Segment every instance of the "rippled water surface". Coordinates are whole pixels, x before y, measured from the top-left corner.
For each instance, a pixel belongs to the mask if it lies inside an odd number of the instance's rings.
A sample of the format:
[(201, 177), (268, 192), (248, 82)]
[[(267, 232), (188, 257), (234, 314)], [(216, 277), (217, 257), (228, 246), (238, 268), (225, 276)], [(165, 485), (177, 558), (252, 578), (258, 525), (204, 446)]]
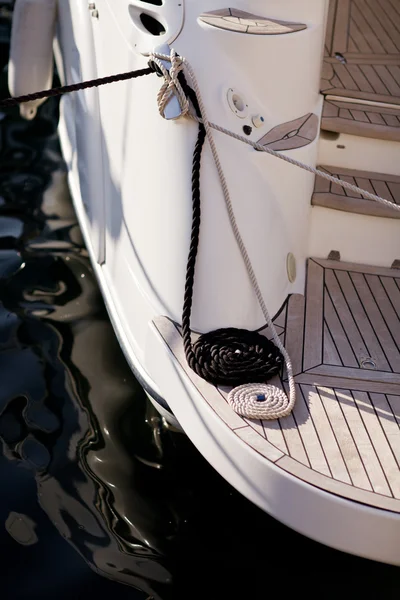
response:
[[(16, 109), (0, 114), (0, 596), (8, 600), (106, 597), (141, 599), (244, 598), (248, 599), (305, 594), (312, 597), (397, 598), (400, 581), (399, 570), (335, 552), (306, 539), (274, 521), (240, 496), (208, 466), (183, 434), (165, 428), (125, 363), (108, 319), (86, 254), (70, 198), (57, 136), (58, 102), (50, 101), (43, 106), (37, 119), (30, 123), (21, 120)], [(7, 96), (6, 75), (10, 13), (0, 1), (0, 97)]]

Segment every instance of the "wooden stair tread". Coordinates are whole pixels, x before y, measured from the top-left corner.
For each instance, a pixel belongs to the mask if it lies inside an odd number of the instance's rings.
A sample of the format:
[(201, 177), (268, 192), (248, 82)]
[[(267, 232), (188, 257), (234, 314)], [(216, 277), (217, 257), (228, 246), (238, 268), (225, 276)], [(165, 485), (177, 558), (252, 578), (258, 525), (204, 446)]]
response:
[(328, 96), (324, 102), (321, 124), (321, 129), (334, 132), (392, 141), (400, 141), (400, 108), (387, 107), (383, 104), (366, 105), (355, 100), (351, 102), (335, 97)]
[[(362, 0), (330, 0), (321, 83), (321, 93), (336, 98), (325, 102), (321, 126), (326, 130), (395, 141), (400, 141), (400, 15), (389, 0), (369, 0), (367, 4)], [(378, 104), (398, 105), (399, 109), (385, 107)], [(369, 106), (356, 101), (374, 102), (376, 106)], [(345, 103), (340, 100), (341, 97), (355, 101)]]
[[(400, 213), (375, 201), (369, 200), (356, 193), (350, 191), (319, 177), (316, 176), (314, 192), (312, 198), (312, 205), (359, 214), (382, 217), (395, 218), (400, 218)], [(318, 168), (332, 175), (395, 203), (400, 205), (400, 180), (399, 176), (326, 166), (319, 166)]]
[[(292, 361), (297, 390), (297, 400), (292, 414), (278, 421), (245, 420), (233, 411), (227, 401), (228, 388), (216, 388), (199, 377), (187, 366), (179, 327), (166, 317), (159, 317), (154, 320), (155, 327), (187, 377), (187, 385), (191, 385), (197, 393), (197, 401), (206, 403), (233, 433), (267, 460), (311, 485), (344, 498), (384, 510), (400, 512), (400, 271), (388, 268), (349, 264), (339, 261), (309, 259), (306, 295), (292, 294), (275, 321)], [(287, 388), (287, 381), (275, 377), (272, 383)], [(373, 370), (365, 365), (367, 360), (373, 360)], [(270, 337), (266, 329), (261, 332)]]

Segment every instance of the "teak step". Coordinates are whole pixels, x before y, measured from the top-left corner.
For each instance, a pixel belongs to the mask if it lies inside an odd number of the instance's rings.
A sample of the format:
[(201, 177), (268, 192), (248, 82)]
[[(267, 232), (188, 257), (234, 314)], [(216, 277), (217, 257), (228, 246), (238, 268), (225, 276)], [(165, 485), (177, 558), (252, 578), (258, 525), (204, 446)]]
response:
[[(400, 212), (385, 206), (375, 201), (365, 199), (360, 195), (343, 188), (317, 176), (312, 200), (313, 205), (354, 213), (381, 217), (400, 218)], [(336, 177), (395, 203), (400, 204), (400, 176), (359, 171), (336, 167), (320, 166), (318, 168)]]
[(330, 0), (327, 23), (325, 45), (325, 53), (321, 81), (321, 92), (327, 96), (324, 108), (322, 127), (327, 130), (388, 140), (400, 141), (400, 13), (397, 0)]
[(375, 138), (392, 141), (400, 141), (400, 105), (388, 103), (382, 103), (359, 99), (349, 98), (342, 98), (338, 96), (326, 96), (324, 104), (321, 125), (322, 129), (339, 133), (345, 133), (364, 137)]

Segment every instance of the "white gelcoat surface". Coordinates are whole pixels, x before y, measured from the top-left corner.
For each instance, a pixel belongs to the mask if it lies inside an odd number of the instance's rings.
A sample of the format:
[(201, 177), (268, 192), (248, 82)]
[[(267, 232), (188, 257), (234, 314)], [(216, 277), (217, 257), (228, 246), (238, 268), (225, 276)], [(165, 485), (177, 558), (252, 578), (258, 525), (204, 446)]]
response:
[(392, 141), (361, 137), (344, 134), (340, 134), (335, 140), (331, 139), (325, 139), (324, 135), (320, 136), (318, 162), (319, 165), (326, 165), (386, 174), (398, 175), (400, 171), (400, 143)]
[[(132, 302), (138, 288), (155, 312), (180, 320), (187, 253), (191, 226), (191, 161), (197, 126), (186, 121), (175, 123), (166, 122), (158, 116), (155, 98), (161, 82), (155, 77), (149, 77), (99, 89), (104, 150), (105, 194), (107, 198), (106, 237), (106, 277), (118, 292), (119, 302), (140, 348), (144, 345), (142, 311), (134, 320)], [(244, 123), (233, 115), (226, 102), (226, 90), (233, 86), (244, 94), (251, 114), (263, 114), (266, 124), (254, 134), (256, 140), (274, 126), (311, 112), (320, 113), (319, 80), (319, 60), (323, 36), (323, 8), (320, 2), (308, 2), (308, 11), (293, 8), (291, 19), (309, 24), (308, 30), (286, 36), (245, 36), (240, 45), (236, 34), (202, 27), (197, 23), (197, 15), (210, 8), (209, 2), (186, 2), (184, 26), (174, 45), (177, 51), (188, 58), (196, 71), (211, 120), (240, 133)], [(272, 314), (278, 310), (289, 292), (302, 290), (308, 231), (309, 199), (313, 184), (312, 176), (253, 150), (220, 134), (215, 135), (231, 193), (236, 215), (269, 308)], [(230, 325), (252, 328), (262, 326), (263, 320), (231, 230), (214, 165), (207, 146), (204, 153), (201, 178), (203, 215), (199, 257), (197, 263), (193, 326), (201, 330)], [(110, 13), (108, 2), (101, 0), (95, 5), (99, 11), (98, 36), (108, 42), (95, 49), (99, 76), (145, 67), (145, 59), (127, 50), (126, 40), (116, 23), (117, 12)], [(298, 262), (299, 277), (293, 286), (286, 277), (286, 255), (292, 251)], [(290, 153), (310, 164), (316, 164), (317, 142)], [(272, 18), (287, 18), (287, 6), (280, 17), (277, 3), (271, 3)], [(261, 2), (251, 10), (266, 12)], [(293, 99), (292, 88), (302, 90)]]
[[(88, 221), (91, 241), (96, 261), (102, 263), (105, 259), (105, 204), (103, 178), (104, 172), (102, 148), (103, 140), (100, 118), (98, 89), (94, 88), (63, 96), (63, 113), (71, 141), (71, 157), (72, 175), (75, 179), (75, 185), (79, 187), (79, 195), (85, 208), (85, 217)], [(98, 39), (96, 23), (83, 3), (73, 0), (72, 2), (59, 2), (59, 34), (58, 44), (62, 49), (64, 58), (61, 71), (67, 85), (97, 78), (95, 40), (98, 46), (103, 41)]]
[(326, 259), (331, 250), (339, 250), (342, 261), (378, 266), (390, 267), (395, 259), (400, 259), (400, 249), (399, 220), (386, 218), (361, 215), (316, 206), (312, 208), (310, 238), (308, 251), (310, 256)]
[[(159, 5), (141, 2), (141, 0), (106, 0), (111, 14), (128, 48), (135, 52), (148, 53), (153, 50), (154, 42), (155, 38), (158, 44), (171, 44), (179, 34), (183, 25), (185, 0), (170, 0)], [(140, 19), (140, 15), (144, 13), (157, 20), (163, 25), (165, 32), (156, 38), (149, 35)]]

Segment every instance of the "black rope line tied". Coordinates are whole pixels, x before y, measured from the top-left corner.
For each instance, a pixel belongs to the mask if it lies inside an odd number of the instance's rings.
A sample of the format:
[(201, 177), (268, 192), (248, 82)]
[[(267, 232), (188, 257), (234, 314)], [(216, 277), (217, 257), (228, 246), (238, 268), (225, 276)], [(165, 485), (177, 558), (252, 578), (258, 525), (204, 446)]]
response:
[(152, 66), (134, 71), (105, 77), (78, 83), (45, 90), (21, 96), (8, 98), (0, 101), (0, 108), (9, 108), (24, 103), (39, 100), (45, 98), (54, 97), (73, 92), (127, 80), (133, 79), (156, 72)]
[[(199, 122), (199, 130), (193, 156), (192, 171), (192, 223), (190, 245), (188, 256), (182, 318), (182, 332), (185, 355), (189, 366), (194, 372), (207, 381), (215, 385), (225, 385), (234, 386), (247, 383), (258, 383), (265, 382), (280, 371), (284, 362), (282, 354), (273, 342), (257, 332), (234, 328), (224, 328), (202, 334), (193, 345), (190, 325), (193, 296), (195, 269), (199, 241), (201, 218), (200, 185), (200, 178), (201, 156), (206, 136), (206, 132), (203, 124)], [(201, 116), (196, 96), (194, 92), (188, 85), (182, 73), (179, 74), (181, 84), (200, 118)]]

